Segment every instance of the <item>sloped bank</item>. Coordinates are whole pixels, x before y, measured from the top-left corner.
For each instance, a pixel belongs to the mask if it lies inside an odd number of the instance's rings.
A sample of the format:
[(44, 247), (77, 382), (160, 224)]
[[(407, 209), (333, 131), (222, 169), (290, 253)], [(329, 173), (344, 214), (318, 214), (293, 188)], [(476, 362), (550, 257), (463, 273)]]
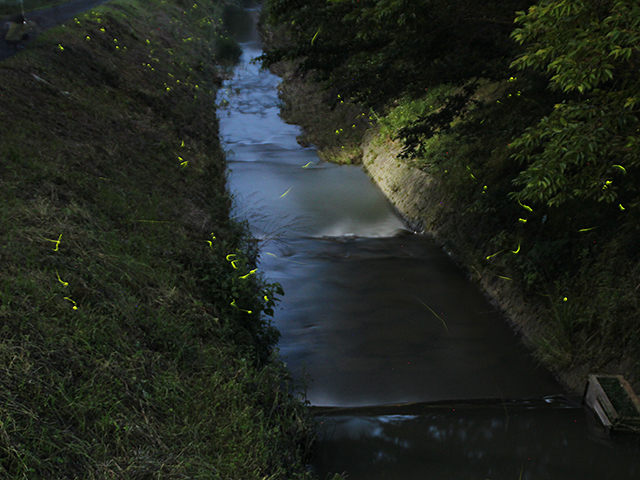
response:
[(287, 386), (290, 374), (271, 352), (278, 335), (268, 322), (279, 288), (266, 282), (255, 269), (257, 251), (243, 226), (229, 218), (231, 201), (226, 187), (226, 164), (218, 136), (215, 99), (217, 87), (240, 47), (225, 37), (220, 20), (225, 2), (145, 1), (112, 1), (42, 34), (16, 56), (0, 63), (0, 402), (0, 477), (9, 479), (74, 478), (98, 479), (187, 478), (270, 479), (308, 478), (303, 459), (314, 429), (303, 404)]
[[(319, 150), (321, 158), (339, 163), (363, 163), (364, 167), (412, 228), (435, 237), (505, 315), (535, 356), (571, 391), (581, 393), (590, 372), (625, 375), (637, 391), (640, 387), (639, 364), (633, 353), (633, 339), (627, 346), (614, 321), (603, 322), (608, 331), (590, 322), (586, 333), (580, 330), (585, 324), (580, 317), (601, 315), (597, 297), (612, 289), (589, 290), (594, 278), (603, 283), (615, 278), (611, 261), (622, 262), (630, 248), (622, 249), (617, 243), (628, 245), (636, 237), (628, 231), (621, 235), (582, 237), (562, 256), (555, 254), (557, 237), (545, 238), (541, 226), (548, 213), (555, 230), (562, 230), (569, 223), (578, 224), (576, 212), (550, 211), (535, 214), (526, 231), (518, 221), (525, 209), (508, 198), (515, 163), (510, 159), (504, 132), (514, 120), (507, 111), (493, 111), (493, 105), (508, 111), (513, 106), (500, 97), (507, 88), (517, 88), (510, 81), (486, 84), (475, 97), (490, 108), (470, 122), (493, 126), (485, 130), (484, 139), (493, 148), (491, 155), (469, 160), (469, 156), (448, 155), (450, 149), (468, 151), (474, 147), (450, 136), (442, 137), (424, 159), (411, 160), (400, 158), (401, 143), (393, 139), (410, 116), (411, 107), (401, 101), (395, 102), (384, 115), (365, 111), (352, 102), (336, 99), (336, 95), (306, 75), (298, 75), (292, 63), (280, 62), (270, 66), (284, 80), (279, 88), (285, 121), (303, 126), (302, 143), (313, 143)], [(580, 257), (585, 241), (604, 246), (601, 253), (567, 279), (562, 263), (570, 255), (573, 262)], [(630, 284), (619, 291), (626, 299), (613, 307), (618, 311), (633, 306), (637, 291), (632, 276), (619, 278)], [(443, 103), (450, 86), (435, 88), (426, 105)], [(544, 254), (539, 258), (518, 252), (518, 237), (530, 250), (532, 245)], [(554, 261), (555, 276), (545, 272), (548, 252)], [(632, 313), (622, 327), (629, 329), (630, 338), (635, 338)], [(446, 162), (431, 175), (430, 155), (438, 158), (432, 162)], [(265, 34), (268, 43), (274, 41), (272, 31)], [(539, 275), (533, 281), (525, 277), (532, 272)], [(571, 302), (563, 301), (569, 286)], [(492, 185), (485, 196), (483, 185)], [(529, 281), (528, 291), (522, 286)]]
[[(497, 275), (478, 259), (478, 250), (468, 232), (463, 231), (464, 221), (456, 210), (450, 206), (454, 203), (450, 193), (442, 189), (436, 179), (424, 171), (411, 165), (399, 156), (403, 146), (380, 133), (378, 129), (372, 129), (366, 133), (361, 145), (363, 166), (369, 175), (412, 228), (434, 237), (453, 258), (464, 268), (497, 308), (503, 312), (505, 317), (535, 355), (547, 335), (540, 321), (540, 317), (549, 313), (541, 303), (533, 304), (511, 280)], [(543, 362), (566, 388), (575, 394), (582, 393), (590, 367), (585, 365), (568, 369), (547, 361)]]
[(420, 231), (430, 224), (429, 219), (433, 218), (433, 210), (438, 208), (440, 202), (435, 202), (429, 192), (432, 187), (433, 180), (431, 176), (417, 168), (413, 168), (398, 157), (402, 149), (398, 143), (380, 138), (375, 130), (369, 130), (362, 143), (362, 163), (366, 171), (399, 212), (414, 229)]
[[(459, 220), (449, 206), (447, 195), (438, 188), (438, 182), (427, 173), (410, 165), (398, 156), (402, 149), (399, 143), (383, 138), (376, 129), (372, 129), (365, 136), (362, 146), (364, 168), (372, 179), (407, 222), (415, 230), (430, 235), (440, 242), (456, 261), (460, 263), (480, 285), (496, 307), (502, 309), (515, 329), (523, 333), (530, 347), (533, 339), (539, 334), (533, 326), (535, 322), (535, 309), (526, 306), (522, 293), (518, 292), (511, 284), (486, 271), (474, 258), (472, 247), (463, 232), (459, 232), (454, 224)], [(559, 375), (561, 379), (570, 389), (577, 391), (584, 387), (581, 375), (564, 373)]]

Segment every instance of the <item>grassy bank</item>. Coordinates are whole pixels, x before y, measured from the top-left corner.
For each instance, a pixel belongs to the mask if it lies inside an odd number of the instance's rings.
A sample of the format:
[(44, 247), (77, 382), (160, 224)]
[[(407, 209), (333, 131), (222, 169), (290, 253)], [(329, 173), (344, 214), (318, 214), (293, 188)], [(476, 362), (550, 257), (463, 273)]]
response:
[[(604, 98), (606, 93), (616, 96), (615, 82), (603, 83), (593, 98), (599, 108), (591, 108), (583, 86), (579, 92), (549, 88), (551, 74), (508, 68), (522, 51), (511, 36), (517, 8), (525, 9), (534, 2), (434, 2), (419, 1), (410, 16), (407, 2), (310, 2), (304, 5), (288, 0), (267, 1), (270, 46), (264, 58), (266, 64), (288, 73), (282, 91), (289, 119), (306, 127), (310, 141), (330, 152), (323, 157), (331, 161), (335, 148), (358, 153), (363, 129), (352, 120), (363, 113), (378, 124), (378, 146), (395, 142), (404, 153), (396, 160), (423, 172), (430, 178), (427, 203), (433, 206), (421, 219), (425, 229), (437, 237), (502, 306), (511, 303), (517, 328), (522, 330), (538, 358), (572, 389), (582, 389), (588, 372), (621, 373), (640, 389), (640, 243), (640, 207), (634, 182), (637, 136), (635, 110), (618, 123), (631, 132), (627, 138), (601, 126), (610, 118)], [(588, 12), (563, 25), (595, 25), (604, 18)], [(557, 112), (572, 111), (598, 111), (598, 116), (557, 118)], [(542, 158), (567, 176), (541, 167), (526, 155)], [(622, 83), (631, 66), (622, 63), (616, 67)], [(606, 135), (610, 135), (612, 145), (624, 138), (626, 145), (607, 150)], [(614, 112), (627, 112), (634, 104), (632, 98)], [(577, 130), (585, 132), (582, 146), (575, 136)], [(538, 199), (527, 199), (537, 187), (541, 193)], [(571, 184), (575, 187), (558, 187), (552, 182)], [(580, 38), (598, 37), (591, 30)], [(606, 197), (613, 187), (619, 196)], [(549, 191), (559, 193), (557, 197), (545, 197)], [(348, 129), (350, 137), (338, 135)], [(544, 143), (555, 134), (559, 139)], [(611, 20), (625, 17), (611, 14)], [(314, 112), (304, 120), (305, 111)]]
[(305, 478), (304, 457), (312, 431), (304, 405), (290, 392), (288, 373), (271, 352), (278, 335), (268, 321), (280, 287), (266, 283), (254, 266), (257, 253), (243, 226), (229, 219), (230, 198), (226, 188), (226, 169), (218, 138), (214, 96), (223, 74), (239, 51), (221, 32), (222, 2), (140, 1), (114, 1), (39, 36), (26, 51), (0, 64), (0, 455), (1, 478), (227, 478), (248, 479)]

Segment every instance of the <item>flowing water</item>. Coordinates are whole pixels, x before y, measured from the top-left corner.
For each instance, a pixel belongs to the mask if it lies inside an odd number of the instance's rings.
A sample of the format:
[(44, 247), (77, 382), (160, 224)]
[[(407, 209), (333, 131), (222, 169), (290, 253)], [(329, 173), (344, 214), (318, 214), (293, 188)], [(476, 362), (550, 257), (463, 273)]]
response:
[(281, 332), (280, 353), (297, 380), (310, 376), (307, 392), (310, 403), (318, 408), (322, 424), (320, 448), (313, 467), (322, 479), (329, 472), (348, 471), (350, 479), (529, 479), (640, 478), (640, 451), (630, 442), (616, 443), (602, 436), (588, 411), (560, 396), (562, 389), (545, 370), (537, 366), (503, 319), (464, 274), (430, 238), (411, 232), (360, 166), (338, 166), (320, 161), (313, 148), (303, 148), (295, 141), (301, 130), (280, 120), (277, 87), (280, 79), (249, 61), (262, 53), (255, 29), (247, 29), (241, 37), (244, 54), (233, 78), (226, 82), (219, 94), (221, 139), (228, 152), (230, 189), (235, 194), (236, 216), (250, 221), (253, 233), (262, 243), (260, 267), (270, 280), (281, 283), (285, 291), (273, 321)]

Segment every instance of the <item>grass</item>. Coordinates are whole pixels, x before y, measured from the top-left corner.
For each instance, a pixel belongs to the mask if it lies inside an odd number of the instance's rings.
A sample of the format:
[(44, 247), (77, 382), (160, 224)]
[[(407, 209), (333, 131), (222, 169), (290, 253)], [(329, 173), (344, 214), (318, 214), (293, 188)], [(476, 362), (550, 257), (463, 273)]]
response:
[(236, 53), (221, 32), (222, 2), (124, 1), (115, 0), (37, 38), (27, 50), (0, 64), (0, 257), (0, 477), (5, 478), (83, 478), (90, 479), (203, 478), (248, 479), (307, 478), (304, 463), (314, 428), (273, 348), (278, 335), (268, 321), (280, 287), (266, 283), (259, 273), (245, 276), (254, 267), (257, 253), (243, 226), (229, 220), (230, 199), (226, 187), (226, 165), (219, 145), (215, 105), (215, 92)]

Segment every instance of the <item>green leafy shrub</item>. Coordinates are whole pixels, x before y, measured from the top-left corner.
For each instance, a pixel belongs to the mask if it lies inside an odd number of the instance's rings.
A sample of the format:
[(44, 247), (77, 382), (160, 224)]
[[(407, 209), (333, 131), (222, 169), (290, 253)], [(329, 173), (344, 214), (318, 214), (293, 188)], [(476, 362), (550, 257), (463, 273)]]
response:
[(544, 71), (550, 76), (550, 87), (566, 94), (551, 113), (513, 142), (514, 157), (526, 166), (515, 182), (524, 188), (515, 195), (520, 199), (560, 205), (572, 199), (593, 198), (599, 201), (611, 202), (618, 201), (623, 206), (637, 203), (638, 166), (640, 161), (640, 132), (638, 128), (638, 112), (640, 84), (637, 73), (637, 52), (640, 41), (640, 6), (635, 2), (616, 0), (595, 2), (578, 0), (562, 1), (545, 0), (530, 8), (528, 13), (520, 12), (516, 20), (521, 26), (512, 33), (515, 39), (527, 48), (512, 64), (519, 69), (531, 68)]

